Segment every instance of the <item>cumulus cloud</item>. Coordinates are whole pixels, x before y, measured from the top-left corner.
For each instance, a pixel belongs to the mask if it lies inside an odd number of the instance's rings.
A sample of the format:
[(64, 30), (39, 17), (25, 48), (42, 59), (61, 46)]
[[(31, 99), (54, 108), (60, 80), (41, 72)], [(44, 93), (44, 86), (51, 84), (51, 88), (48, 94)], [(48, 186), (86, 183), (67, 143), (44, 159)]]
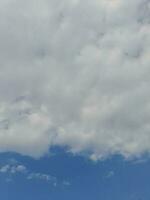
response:
[(26, 167), (23, 165), (12, 165), (8, 164), (3, 166), (0, 168), (0, 173), (7, 173), (11, 174), (22, 173), (26, 173), (27, 171)]
[(55, 187), (58, 186), (64, 186), (66, 187), (71, 185), (70, 181), (58, 179), (57, 177), (50, 175), (52, 174), (40, 172), (35, 172), (26, 167), (24, 164), (18, 163), (17, 161), (14, 163), (9, 162), (5, 164), (0, 166), (0, 176), (3, 175), (5, 175), (7, 183), (8, 182), (15, 180), (16, 175), (22, 175), (22, 179), (23, 178), (29, 181), (35, 181), (42, 182), (48, 184), (49, 184)]
[(52, 186), (57, 186), (57, 178), (48, 174), (38, 173), (30, 173), (27, 177), (28, 180), (34, 180), (43, 181), (48, 183), (52, 183), (54, 185)]
[(150, 96), (149, 92), (150, 78), (150, 0), (92, 0), (65, 0), (61, 1), (57, 0), (0, 0), (0, 64), (0, 152), (13, 151), (27, 155), (38, 157), (46, 153), (51, 145), (69, 146), (70, 151), (75, 153), (86, 152), (90, 155), (91, 159), (95, 160), (115, 154), (120, 154), (126, 157), (134, 157), (150, 151), (150, 127), (149, 123), (150, 115)]
[(6, 165), (0, 168), (0, 173), (7, 173), (9, 171), (10, 167), (9, 165)]

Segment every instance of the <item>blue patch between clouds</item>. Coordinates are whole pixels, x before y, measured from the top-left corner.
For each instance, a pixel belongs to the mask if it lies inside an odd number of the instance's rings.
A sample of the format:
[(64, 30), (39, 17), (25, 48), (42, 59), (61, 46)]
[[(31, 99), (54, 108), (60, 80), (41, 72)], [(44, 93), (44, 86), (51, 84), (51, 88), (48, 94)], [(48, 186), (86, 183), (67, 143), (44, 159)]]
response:
[[(66, 153), (66, 149), (59, 148), (55, 147), (56, 148), (51, 149), (51, 154), (41, 158), (37, 160), (32, 158), (12, 153), (6, 153), (0, 154), (0, 164), (1, 166), (8, 163), (15, 163), (15, 161), (20, 164), (25, 165), (27, 169), (35, 173), (47, 174), (51, 176), (56, 177), (58, 181), (58, 185), (53, 185), (47, 184), (41, 181), (30, 180), (30, 181), (23, 177), (21, 174), (16, 176), (13, 181), (6, 181), (4, 175), (0, 175), (0, 182), (1, 198), (4, 200), (21, 200), (19, 199), (26, 200), (26, 199), (31, 200), (35, 199), (38, 200), (47, 200), (51, 199), (56, 200), (60, 199), (63, 200), (84, 200), (82, 199), (91, 200), (121, 200), (143, 200), (150, 200), (150, 192), (149, 188), (150, 182), (150, 175), (149, 171), (150, 167), (150, 160), (146, 160), (146, 162), (141, 162), (137, 163), (132, 161), (132, 162), (125, 161), (122, 157), (118, 156), (114, 156), (106, 160), (97, 162), (93, 162), (89, 160), (85, 157), (79, 156), (75, 156), (69, 153)], [(64, 182), (64, 184), (59, 184)]]

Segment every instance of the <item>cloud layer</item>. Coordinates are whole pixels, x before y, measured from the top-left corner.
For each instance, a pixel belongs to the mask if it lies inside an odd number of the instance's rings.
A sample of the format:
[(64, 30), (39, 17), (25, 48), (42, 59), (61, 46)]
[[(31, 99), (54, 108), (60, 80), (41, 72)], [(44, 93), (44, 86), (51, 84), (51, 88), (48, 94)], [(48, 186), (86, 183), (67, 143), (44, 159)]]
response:
[(25, 0), (0, 0), (0, 102), (0, 152), (13, 151), (27, 155), (38, 157), (49, 151), (49, 147), (53, 145), (68, 146), (73, 153), (87, 152), (93, 160), (100, 159), (107, 156), (118, 153), (126, 157), (134, 157), (150, 151), (150, 95), (149, 91), (150, 81), (150, 1), (148, 0), (72, 0)]

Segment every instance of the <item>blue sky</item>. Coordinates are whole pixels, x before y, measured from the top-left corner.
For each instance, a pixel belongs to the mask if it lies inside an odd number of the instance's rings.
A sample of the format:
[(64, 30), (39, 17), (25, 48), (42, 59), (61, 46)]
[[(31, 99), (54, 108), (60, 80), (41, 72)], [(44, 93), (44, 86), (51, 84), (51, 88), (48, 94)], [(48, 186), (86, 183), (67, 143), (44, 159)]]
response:
[(150, 177), (149, 173), (150, 165), (150, 56), (150, 0), (0, 0), (0, 199), (5, 200), (95, 200), (150, 200)]
[[(3, 166), (7, 165), (16, 166), (21, 165), (26, 166), (26, 168), (29, 172), (18, 171), (13, 174), (10, 172), (0, 173), (0, 178), (1, 198), (4, 200), (13, 199), (11, 200), (21, 199), (26, 200), (24, 199), (33, 200), (31, 199), (43, 200), (54, 199), (52, 200), (65, 199), (63, 200), (70, 199), (74, 200), (77, 199), (81, 200), (84, 199), (90, 200), (92, 199), (97, 200), (101, 199), (106, 200), (120, 200), (118, 199), (127, 200), (125, 199), (134, 200), (148, 200), (150, 196), (149, 186), (150, 182), (150, 174), (149, 172), (150, 164), (149, 160), (137, 162), (134, 161), (130, 162), (124, 160), (118, 155), (104, 161), (94, 162), (80, 156), (73, 156), (62, 149), (55, 148), (57, 149), (53, 149), (53, 155), (44, 157), (38, 160), (36, 160), (11, 153), (1, 154), (0, 159), (0, 165)], [(28, 180), (27, 177), (29, 173), (40, 174), (44, 174), (55, 177), (57, 183), (55, 186), (53, 180), (48, 181), (39, 177)]]

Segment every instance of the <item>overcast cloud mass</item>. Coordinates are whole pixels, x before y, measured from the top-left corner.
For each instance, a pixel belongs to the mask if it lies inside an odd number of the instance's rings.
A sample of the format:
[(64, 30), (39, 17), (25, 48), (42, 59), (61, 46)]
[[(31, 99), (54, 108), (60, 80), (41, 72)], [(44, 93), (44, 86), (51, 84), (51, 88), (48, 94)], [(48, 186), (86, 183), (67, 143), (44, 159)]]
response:
[(150, 152), (150, 0), (1, 0), (0, 3), (0, 152), (12, 151), (35, 157), (41, 156), (48, 152), (49, 148), (53, 145), (66, 146), (74, 153), (80, 153), (87, 152), (91, 158), (95, 160), (115, 154), (120, 154), (126, 157), (137, 157), (146, 152)]

